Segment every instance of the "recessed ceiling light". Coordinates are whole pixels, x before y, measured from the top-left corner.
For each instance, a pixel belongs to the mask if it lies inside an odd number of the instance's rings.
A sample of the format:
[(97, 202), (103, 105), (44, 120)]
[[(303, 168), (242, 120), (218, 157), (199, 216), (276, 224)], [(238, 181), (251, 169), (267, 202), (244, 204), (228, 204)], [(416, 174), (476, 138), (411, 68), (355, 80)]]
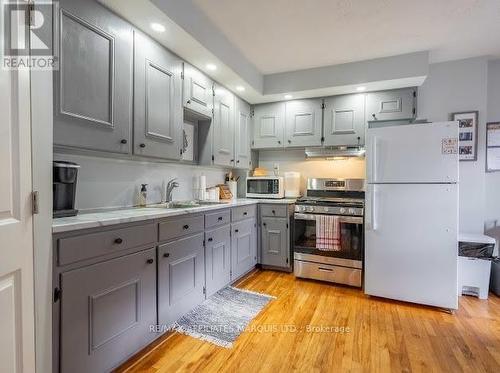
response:
[(214, 64), (210, 63), (206, 65), (206, 67), (208, 70), (215, 71), (217, 68), (218, 67)]
[(153, 30), (157, 32), (165, 32), (166, 30), (165, 26), (161, 25), (163, 24), (155, 23), (151, 23), (151, 25), (150, 25)]
[(236, 86), (236, 90), (241, 92), (245, 91), (245, 87), (243, 86)]
[(364, 86), (360, 86), (355, 89), (358, 91), (365, 91), (366, 89), (366, 87)]
[(291, 99), (293, 96), (291, 94), (287, 94), (283, 97), (286, 99)]

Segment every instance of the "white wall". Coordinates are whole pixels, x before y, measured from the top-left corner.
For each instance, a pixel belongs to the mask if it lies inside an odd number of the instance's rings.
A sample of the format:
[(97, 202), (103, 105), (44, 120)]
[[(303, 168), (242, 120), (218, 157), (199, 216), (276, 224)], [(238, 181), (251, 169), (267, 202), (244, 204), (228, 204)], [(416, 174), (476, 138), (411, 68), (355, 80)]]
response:
[(430, 65), (429, 74), (423, 85), (419, 88), (418, 101), (418, 116), (433, 121), (448, 121), (452, 112), (479, 110), (478, 157), (477, 162), (460, 162), (459, 223), (459, 231), (482, 233), (484, 229), (485, 179), (485, 130), (487, 103), (487, 83), (488, 63), (486, 58), (474, 58), (470, 59), (434, 64)]
[[(490, 173), (486, 173), (485, 180), (485, 217), (487, 226), (494, 225), (497, 220), (497, 225), (500, 225), (500, 172), (492, 172)], [(496, 60), (494, 61), (490, 61), (488, 67), (488, 85), (487, 122), (500, 122), (500, 60)]]
[(279, 171), (282, 176), (285, 171), (295, 171), (301, 173), (301, 191), (304, 195), (307, 178), (321, 177), (328, 178), (365, 178), (365, 163), (364, 159), (351, 158), (344, 160), (306, 160), (304, 150), (268, 150), (259, 152), (259, 167), (263, 167), (272, 172), (275, 165), (279, 166)]
[(54, 160), (63, 160), (75, 162), (80, 165), (76, 201), (76, 208), (81, 211), (105, 208), (116, 208), (136, 205), (140, 184), (148, 183), (148, 203), (158, 203), (164, 196), (164, 186), (171, 178), (176, 178), (181, 187), (174, 189), (173, 196), (174, 200), (185, 200), (193, 198), (192, 189), (193, 176), (206, 175), (208, 186), (223, 183), (226, 170), (182, 164), (149, 162), (77, 155), (61, 154), (54, 154)]

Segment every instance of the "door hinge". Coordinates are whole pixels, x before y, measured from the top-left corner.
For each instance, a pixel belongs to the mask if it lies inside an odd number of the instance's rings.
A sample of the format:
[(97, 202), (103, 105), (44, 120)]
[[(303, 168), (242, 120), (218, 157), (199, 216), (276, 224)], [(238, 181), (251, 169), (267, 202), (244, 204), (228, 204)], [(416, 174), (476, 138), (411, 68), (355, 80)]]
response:
[(32, 214), (39, 214), (39, 192), (37, 191), (33, 191), (32, 194)]
[(233, 274), (232, 270), (230, 270), (230, 276), (232, 279), (232, 274)]
[(181, 72), (181, 79), (184, 79), (184, 72)]
[(323, 102), (321, 105), (321, 109), (325, 109), (326, 107), (326, 106)]
[(212, 115), (214, 115), (214, 109), (213, 108), (211, 109)]
[(286, 226), (287, 230), (289, 228), (289, 224), (287, 222)]
[(325, 141), (325, 137), (323, 135), (321, 138), (321, 142), (324, 142)]
[(289, 259), (287, 257), (286, 259), (286, 264), (290, 263), (289, 262)]
[(413, 97), (417, 97), (416, 92), (417, 91), (413, 91)]
[(214, 155), (211, 155), (213, 156), (211, 157), (213, 162), (215, 159)]
[(62, 292), (60, 288), (58, 287), (57, 286), (54, 290), (53, 299), (55, 304), (57, 302), (61, 299), (61, 294)]
[(204, 285), (203, 290), (203, 294), (207, 295), (206, 294), (206, 288)]
[(203, 245), (205, 248), (206, 244), (206, 241), (204, 239), (203, 241)]
[(416, 112), (416, 108), (413, 108), (412, 112), (415, 116)]
[(256, 145), (255, 144), (254, 140), (252, 140), (252, 146)]

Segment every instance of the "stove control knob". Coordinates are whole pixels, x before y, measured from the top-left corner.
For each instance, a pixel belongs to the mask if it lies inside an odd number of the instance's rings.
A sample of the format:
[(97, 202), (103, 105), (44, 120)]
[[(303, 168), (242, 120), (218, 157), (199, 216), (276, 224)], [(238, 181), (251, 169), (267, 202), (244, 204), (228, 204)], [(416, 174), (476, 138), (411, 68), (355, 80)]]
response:
[(353, 208), (349, 208), (348, 211), (349, 214), (354, 214), (355, 212)]
[(340, 213), (342, 214), (346, 212), (346, 209), (344, 208), (340, 208)]
[(314, 207), (310, 206), (309, 208), (308, 206), (308, 211), (310, 212), (314, 212)]
[(324, 212), (328, 212), (329, 210), (329, 208), (327, 207), (325, 207), (323, 208)]

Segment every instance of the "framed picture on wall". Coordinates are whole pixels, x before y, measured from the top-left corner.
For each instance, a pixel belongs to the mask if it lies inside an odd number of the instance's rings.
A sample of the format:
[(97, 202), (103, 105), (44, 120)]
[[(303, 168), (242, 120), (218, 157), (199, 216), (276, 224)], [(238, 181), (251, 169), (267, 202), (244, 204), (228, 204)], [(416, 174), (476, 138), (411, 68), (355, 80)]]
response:
[(459, 127), (459, 157), (460, 161), (477, 161), (477, 139), (478, 117), (478, 111), (468, 111), (466, 112), (457, 112), (451, 114), (451, 120), (458, 121)]

